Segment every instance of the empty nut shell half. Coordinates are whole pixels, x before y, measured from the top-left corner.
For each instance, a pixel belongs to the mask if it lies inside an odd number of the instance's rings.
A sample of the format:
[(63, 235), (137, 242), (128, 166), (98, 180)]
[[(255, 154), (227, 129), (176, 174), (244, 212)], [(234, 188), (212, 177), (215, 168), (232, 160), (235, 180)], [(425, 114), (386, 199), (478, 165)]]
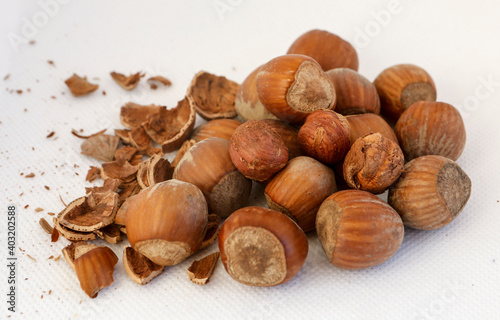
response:
[(471, 194), (471, 180), (458, 164), (451, 160), (441, 156), (428, 155), (417, 158), (407, 163), (403, 173), (397, 183), (390, 188), (388, 202), (401, 216), (405, 225), (416, 229), (431, 230), (443, 227), (455, 219), (465, 206)]

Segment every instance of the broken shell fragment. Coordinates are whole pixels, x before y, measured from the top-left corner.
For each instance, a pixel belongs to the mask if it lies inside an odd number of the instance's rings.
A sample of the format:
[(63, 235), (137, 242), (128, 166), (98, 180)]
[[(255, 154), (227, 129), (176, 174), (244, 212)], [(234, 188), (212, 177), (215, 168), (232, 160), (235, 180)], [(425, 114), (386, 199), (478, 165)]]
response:
[(194, 283), (200, 285), (204, 285), (208, 283), (211, 277), (216, 266), (220, 256), (220, 252), (215, 252), (199, 260), (194, 261), (187, 271), (190, 280)]
[(92, 136), (87, 139), (82, 143), (81, 148), (81, 153), (92, 157), (98, 160), (105, 162), (114, 160), (114, 155), (119, 143), (119, 138), (115, 136), (103, 134)]
[(164, 271), (164, 267), (156, 264), (143, 255), (138, 252), (131, 247), (125, 247), (123, 254), (123, 262), (125, 270), (129, 276), (132, 280), (140, 285), (145, 285), (149, 283), (153, 279), (159, 275)]
[(99, 87), (98, 85), (92, 84), (88, 82), (86, 77), (81, 77), (75, 74), (72, 75), (74, 76), (72, 76), (65, 81), (65, 83), (68, 87), (73, 96), (77, 97), (84, 96), (93, 92), (97, 90)]
[(232, 118), (236, 116), (235, 103), (235, 97), (239, 88), (239, 84), (222, 76), (217, 76), (204, 71), (200, 71), (195, 75), (187, 92), (186, 96), (190, 104), (203, 119), (208, 120), (222, 118)]
[(140, 105), (132, 102), (128, 102), (120, 108), (120, 120), (122, 125), (126, 127), (131, 129), (139, 127), (146, 121), (148, 116), (160, 112), (161, 107), (153, 104), (149, 105)]
[(111, 72), (110, 74), (113, 79), (116, 82), (123, 88), (130, 91), (131, 90), (137, 87), (141, 78), (145, 75), (140, 72), (136, 73), (129, 76), (128, 77), (123, 74), (115, 72)]

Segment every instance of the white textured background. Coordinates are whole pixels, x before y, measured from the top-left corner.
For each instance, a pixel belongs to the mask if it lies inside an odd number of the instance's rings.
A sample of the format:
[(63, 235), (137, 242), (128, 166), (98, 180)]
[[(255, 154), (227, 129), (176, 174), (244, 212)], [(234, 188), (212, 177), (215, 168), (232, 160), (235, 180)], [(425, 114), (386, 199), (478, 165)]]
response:
[[(1, 269), (6, 263), (6, 213), (8, 205), (15, 204), (18, 208), (19, 251), (18, 313), (12, 318), (39, 319), (139, 318), (198, 319), (327, 318), (334, 319), (500, 319), (500, 191), (498, 187), (500, 155), (499, 119), (500, 115), (500, 25), (498, 1), (288, 1), (211, 0), (197, 1), (81, 1), (73, 0), (11, 1), (1, 0), (0, 5), (0, 177), (1, 184), (0, 235)], [(58, 255), (66, 240), (52, 244), (37, 223), (41, 217), (50, 218), (47, 212), (58, 212), (63, 208), (59, 195), (67, 202), (84, 194), (84, 178), (89, 165), (99, 165), (97, 161), (79, 154), (81, 141), (70, 134), (71, 129), (83, 129), (87, 134), (106, 128), (120, 128), (119, 109), (124, 102), (155, 103), (172, 107), (182, 98), (193, 75), (201, 69), (241, 82), (257, 65), (285, 52), (296, 37), (311, 28), (322, 28), (338, 34), (355, 45), (359, 53), (361, 73), (373, 80), (382, 69), (397, 63), (413, 63), (424, 67), (432, 76), (438, 88), (438, 99), (455, 105), (463, 115), (468, 135), (467, 147), (458, 162), (472, 179), (473, 192), (467, 207), (453, 223), (439, 230), (430, 232), (407, 230), (402, 249), (384, 265), (361, 271), (345, 271), (329, 265), (316, 236), (310, 236), (310, 253), (302, 271), (288, 284), (272, 288), (257, 288), (240, 285), (227, 275), (220, 262), (210, 283), (202, 288), (189, 282), (185, 271), (194, 259), (216, 250), (215, 246), (166, 271), (149, 285), (140, 287), (128, 278), (121, 263), (121, 252), (126, 242), (112, 247), (120, 258), (115, 271), (115, 282), (91, 301), (80, 288), (76, 276), (63, 259), (55, 262), (47, 257)], [(144, 80), (136, 90), (128, 93), (116, 85), (109, 76), (110, 70), (129, 74), (141, 70), (149, 76), (160, 74), (172, 80), (174, 86), (151, 91)], [(73, 72), (95, 78), (100, 90), (84, 98), (73, 98), (63, 83)], [(6, 279), (0, 279), (0, 307), (2, 316), (6, 314)], [(55, 3), (45, 15), (42, 3)], [(22, 41), (35, 40), (34, 46), (22, 42), (12, 43), (12, 38)], [(37, 175), (32, 180), (19, 175), (31, 172)], [(51, 130), (57, 132), (50, 140), (45, 137)], [(10, 89), (23, 90), (23, 94), (9, 93)], [(0, 276), (5, 278), (6, 270), (0, 270)]]

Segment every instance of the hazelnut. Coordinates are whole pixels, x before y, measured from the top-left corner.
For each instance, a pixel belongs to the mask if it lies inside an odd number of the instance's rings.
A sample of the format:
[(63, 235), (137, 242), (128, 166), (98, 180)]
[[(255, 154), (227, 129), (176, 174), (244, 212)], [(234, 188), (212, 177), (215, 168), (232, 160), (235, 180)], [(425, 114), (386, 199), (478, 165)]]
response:
[(243, 124), (236, 129), (231, 139), (229, 152), (232, 161), (239, 171), (248, 178), (258, 181), (264, 181), (270, 178), (285, 166), (288, 161), (288, 150), (285, 144), (279, 135), (272, 127), (261, 120), (251, 120)]
[(267, 185), (265, 189), (265, 195), (269, 208), (284, 213), (297, 223), (305, 232), (311, 231), (315, 229), (316, 214), (322, 202), (329, 196), (336, 191), (335, 175), (332, 170), (323, 164), (312, 158), (303, 156), (299, 156), (289, 161), (286, 167), (279, 172)]
[(358, 57), (356, 51), (351, 44), (338, 36), (327, 31), (319, 30), (315, 29), (307, 32), (302, 35), (292, 44), (287, 53), (290, 54), (303, 54), (314, 58), (322, 67), (325, 71), (336, 68), (348, 68), (357, 71), (358, 69)]
[(378, 265), (386, 261), (394, 255), (402, 244), (404, 233), (404, 227), (400, 217), (394, 209), (374, 195), (366, 191), (354, 190), (345, 190), (333, 194), (324, 201), (317, 213), (316, 228), (320, 241), (329, 261), (335, 266), (346, 269), (362, 269)]
[(311, 58), (303, 55), (290, 54), (275, 58), (263, 65), (257, 75), (256, 83), (258, 96), (263, 105), (272, 113), (280, 119), (293, 124), (299, 124), (303, 122), (308, 114), (318, 109), (333, 109), (335, 106), (335, 91), (332, 81), (317, 62)]
[(260, 66), (256, 69), (249, 75), (247, 77), (241, 85), (236, 95), (235, 102), (235, 106), (236, 112), (240, 118), (241, 118), (245, 121), (251, 120), (274, 119), (279, 119), (269, 111), (267, 109), (259, 100), (257, 91), (256, 82), (257, 74), (261, 67)]
[(196, 128), (190, 138), (198, 142), (211, 137), (217, 137), (225, 139), (229, 141), (232, 135), (237, 127), (243, 123), (233, 119), (216, 119), (207, 122)]
[(289, 156), (289, 160), (294, 158), (303, 154), (301, 146), (298, 140), (298, 129), (286, 124), (280, 120), (270, 119), (263, 119), (262, 122), (272, 127), (274, 130), (281, 138), (287, 147)]
[(273, 286), (286, 283), (298, 273), (305, 261), (308, 251), (308, 241), (306, 235), (298, 225), (282, 213), (261, 207), (248, 207), (237, 210), (223, 223), (220, 232), (218, 242), (222, 262), (226, 270), (232, 278), (244, 284), (255, 286)]
[(380, 111), (380, 102), (377, 91), (373, 83), (356, 71), (346, 68), (338, 68), (327, 71), (334, 85), (337, 99), (335, 110), (337, 112), (344, 115), (366, 113), (373, 113), (378, 114)]
[(317, 110), (308, 116), (305, 122), (299, 131), (298, 136), (299, 141), (305, 154), (316, 159), (325, 164), (333, 164), (342, 160), (349, 149), (350, 145), (349, 134), (350, 136), (350, 126), (345, 117), (330, 110)]
[(390, 126), (381, 116), (371, 113), (367, 113), (365, 114), (351, 115), (345, 116), (349, 124), (351, 129), (350, 134), (350, 141), (352, 145), (358, 138), (363, 137), (369, 134), (374, 133), (379, 133), (398, 144), (398, 140), (393, 130)]
[(193, 253), (200, 247), (206, 232), (208, 217), (206, 200), (199, 188), (189, 183), (172, 179), (164, 182), (160, 182), (141, 191), (130, 205), (127, 211), (126, 228), (128, 238), (132, 247), (153, 262), (161, 266), (174, 265), (182, 261)]
[(435, 85), (430, 75), (423, 69), (417, 66), (409, 64), (395, 65), (384, 70), (380, 73), (374, 81), (380, 100), (382, 113), (392, 120), (397, 120), (402, 113), (415, 102), (420, 101), (435, 101), (437, 93)]
[(400, 175), (404, 166), (404, 156), (398, 144), (386, 138), (379, 133), (374, 133), (358, 139), (354, 143), (344, 159), (343, 172), (343, 176), (348, 185), (352, 188), (364, 190), (376, 194), (383, 193)]
[(175, 169), (173, 178), (194, 184), (203, 192), (207, 201), (209, 211), (218, 215), (222, 218), (228, 217), (231, 213), (245, 205), (251, 192), (252, 181), (239, 172), (232, 162), (229, 153), (229, 146), (230, 142), (224, 139), (216, 137), (212, 137), (204, 140), (196, 144), (186, 152)]
[(464, 124), (461, 116), (458, 110), (451, 105), (443, 102), (436, 102), (422, 101), (414, 104), (406, 110), (398, 121), (395, 130), (402, 149), (408, 161), (421, 156), (428, 155), (440, 155), (456, 161), (460, 156), (465, 146), (466, 138), (466, 134)]
[(405, 225), (416, 229), (431, 230), (442, 227), (454, 220), (466, 205), (471, 193), (471, 180), (458, 164), (451, 160), (441, 156), (431, 155), (417, 158), (407, 163), (401, 176), (397, 183), (390, 188), (388, 202), (400, 215)]

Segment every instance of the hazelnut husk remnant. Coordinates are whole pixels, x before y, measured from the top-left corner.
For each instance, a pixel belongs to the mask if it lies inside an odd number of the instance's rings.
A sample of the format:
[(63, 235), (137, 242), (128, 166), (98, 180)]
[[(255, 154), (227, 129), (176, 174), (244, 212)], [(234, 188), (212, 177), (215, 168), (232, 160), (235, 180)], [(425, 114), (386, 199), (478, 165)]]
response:
[(350, 145), (349, 134), (350, 136), (350, 126), (345, 117), (330, 110), (317, 110), (308, 116), (304, 124), (300, 129), (298, 135), (298, 139), (305, 154), (316, 159), (325, 164), (333, 164), (342, 160), (349, 149)]
[(373, 113), (378, 114), (380, 111), (380, 100), (376, 89), (372, 82), (360, 74), (353, 70), (346, 68), (338, 68), (327, 71), (334, 85), (336, 94), (337, 101), (335, 109), (336, 112), (344, 115), (368, 113)]
[(238, 115), (241, 118), (245, 121), (251, 120), (274, 119), (279, 119), (269, 111), (259, 100), (257, 91), (256, 82), (257, 74), (261, 67), (260, 66), (252, 72), (244, 81), (241, 85), (236, 95), (235, 102), (235, 108)]
[(208, 219), (207, 206), (205, 198), (199, 188), (189, 183), (173, 179), (158, 183), (143, 190), (137, 195), (130, 205), (127, 211), (126, 228), (127, 236), (133, 248), (155, 263), (162, 266), (174, 265), (182, 261), (196, 251), (200, 247), (205, 235)]
[(394, 209), (374, 195), (366, 191), (354, 190), (345, 190), (333, 194), (324, 201), (317, 214), (316, 229), (321, 243), (330, 263), (338, 267), (346, 269), (362, 269), (378, 265), (386, 261), (394, 255), (402, 244), (404, 233), (404, 227), (400, 217)]
[(395, 122), (403, 112), (414, 103), (418, 101), (435, 101), (437, 96), (435, 85), (430, 75), (423, 69), (417, 66), (409, 64), (402, 64), (389, 67), (381, 72), (374, 81), (380, 100), (382, 114)]
[(385, 137), (397, 143), (399, 142), (393, 130), (390, 126), (381, 116), (371, 113), (365, 113), (367, 114), (349, 115), (345, 117), (350, 125), (350, 136), (351, 146), (357, 139), (372, 133), (380, 133)]
[(359, 63), (356, 51), (352, 45), (338, 36), (327, 31), (315, 29), (305, 33), (295, 40), (287, 52), (289, 54), (303, 54), (311, 57), (317, 61), (325, 71), (336, 68), (348, 68), (357, 71)]
[(258, 95), (261, 102), (269, 111), (282, 120), (294, 124), (299, 124), (303, 123), (308, 114), (319, 109), (334, 109), (336, 101), (335, 89), (332, 82), (328, 75), (322, 70), (320, 65), (313, 59), (303, 55), (291, 54), (277, 57), (273, 59), (261, 67), (257, 75), (256, 83)]
[(379, 133), (374, 133), (358, 139), (354, 143), (344, 159), (343, 170), (343, 176), (348, 185), (352, 188), (368, 191), (375, 194), (383, 193), (400, 175), (404, 167), (404, 156), (398, 144), (386, 138)]
[(299, 156), (289, 161), (287, 165), (274, 177), (270, 180), (265, 189), (265, 195), (269, 208), (284, 213), (292, 219), (306, 232), (314, 230), (317, 211), (324, 200), (333, 193), (337, 191), (334, 172), (329, 168), (315, 159), (303, 156)]
[(239, 84), (224, 77), (214, 75), (204, 71), (201, 71), (195, 75), (187, 92), (186, 97), (190, 104), (203, 119), (208, 120), (222, 118), (232, 118), (236, 116), (235, 105), (235, 96), (239, 88)]
[(92, 84), (88, 82), (86, 77), (81, 77), (75, 74), (72, 75), (72, 76), (65, 81), (65, 83), (68, 87), (73, 96), (78, 97), (87, 95), (97, 90), (99, 87), (98, 85)]
[(220, 252), (215, 252), (199, 260), (194, 261), (187, 271), (190, 280), (194, 283), (200, 285), (204, 285), (208, 283), (211, 277), (216, 266), (220, 256)]
[(441, 228), (455, 219), (465, 206), (471, 194), (471, 180), (458, 164), (451, 160), (441, 156), (431, 155), (417, 158), (407, 163), (401, 176), (397, 183), (390, 188), (388, 202), (400, 215), (405, 225), (416, 229), (431, 230)]
[(440, 155), (456, 161), (461, 155), (466, 143), (466, 133), (464, 124), (461, 116), (458, 110), (451, 105), (443, 102), (439, 102), (421, 101), (414, 104), (406, 110), (397, 122), (395, 130), (402, 149), (408, 161), (421, 156), (428, 155)]
[(228, 274), (234, 279), (244, 284), (255, 286), (273, 286), (285, 283), (292, 279), (300, 270), (305, 261), (308, 251), (308, 241), (306, 235), (298, 225), (284, 214), (276, 211), (260, 207), (246, 207), (236, 211), (224, 222), (221, 228), (218, 241), (221, 259)]
[(228, 217), (231, 213), (245, 205), (251, 192), (252, 181), (239, 172), (231, 160), (229, 149), (230, 142), (224, 139), (216, 137), (212, 137), (204, 140), (196, 144), (186, 152), (175, 169), (173, 178), (191, 183), (197, 186), (202, 191), (206, 198), (209, 210), (223, 218)]
[(149, 283), (153, 279), (159, 275), (164, 271), (164, 267), (154, 263), (146, 257), (135, 250), (131, 247), (125, 247), (123, 254), (123, 261), (124, 267), (126, 272), (132, 280), (140, 285), (145, 285)]
[(242, 124), (242, 122), (232, 119), (216, 119), (207, 122), (201, 125), (194, 130), (190, 138), (198, 142), (211, 137), (217, 137), (225, 139), (229, 141), (236, 128)]
[(285, 166), (289, 159), (288, 149), (278, 133), (269, 125), (262, 121), (252, 120), (239, 126), (235, 131), (231, 139), (229, 152), (232, 161), (239, 171), (248, 178), (258, 181), (264, 181), (270, 178)]

